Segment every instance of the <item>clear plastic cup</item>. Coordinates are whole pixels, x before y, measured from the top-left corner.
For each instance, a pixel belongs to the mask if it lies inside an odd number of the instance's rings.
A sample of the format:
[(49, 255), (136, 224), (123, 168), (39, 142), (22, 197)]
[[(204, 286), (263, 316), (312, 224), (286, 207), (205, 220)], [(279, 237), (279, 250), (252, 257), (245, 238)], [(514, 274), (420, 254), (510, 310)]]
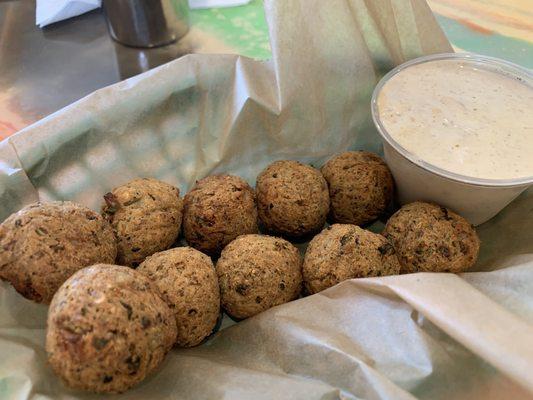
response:
[(371, 102), (372, 117), (383, 142), (385, 159), (395, 179), (398, 200), (402, 205), (416, 201), (429, 201), (448, 207), (463, 216), (474, 225), (478, 225), (492, 218), (527, 188), (533, 184), (533, 176), (510, 179), (487, 179), (471, 177), (451, 172), (431, 164), (408, 151), (392, 138), (385, 128), (380, 119), (377, 100), (382, 88), (389, 79), (401, 71), (414, 65), (439, 60), (460, 60), (465, 63), (472, 63), (481, 68), (488, 68), (492, 71), (496, 71), (521, 80), (533, 86), (533, 74), (528, 70), (506, 61), (495, 58), (466, 53), (446, 53), (417, 58), (401, 65), (392, 70), (382, 78), (374, 90)]

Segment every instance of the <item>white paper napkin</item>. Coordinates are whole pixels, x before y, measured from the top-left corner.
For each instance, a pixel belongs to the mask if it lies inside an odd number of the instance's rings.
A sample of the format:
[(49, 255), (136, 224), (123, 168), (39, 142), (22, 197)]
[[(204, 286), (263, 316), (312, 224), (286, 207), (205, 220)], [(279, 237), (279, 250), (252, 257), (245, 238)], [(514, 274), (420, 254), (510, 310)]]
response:
[[(101, 0), (37, 0), (36, 13), (36, 25), (43, 27), (50, 24), (79, 15), (97, 8), (101, 7)], [(252, 0), (189, 0), (189, 5), (191, 9), (196, 9), (239, 6), (247, 4)]]
[(41, 28), (47, 25), (85, 13), (101, 6), (101, 0), (37, 0), (36, 5), (36, 24)]

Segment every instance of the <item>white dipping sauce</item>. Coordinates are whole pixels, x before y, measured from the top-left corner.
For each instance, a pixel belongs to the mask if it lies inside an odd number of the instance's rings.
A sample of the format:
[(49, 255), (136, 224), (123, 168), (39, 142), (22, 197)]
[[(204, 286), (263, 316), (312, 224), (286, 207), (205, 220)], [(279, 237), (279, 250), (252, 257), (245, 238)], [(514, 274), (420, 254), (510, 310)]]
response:
[(410, 66), (395, 75), (382, 87), (377, 100), (379, 117), (388, 134), (408, 151), (422, 160), (448, 171), (466, 176), (489, 179), (509, 179), (533, 176), (533, 87), (511, 76), (461, 60), (436, 60)]

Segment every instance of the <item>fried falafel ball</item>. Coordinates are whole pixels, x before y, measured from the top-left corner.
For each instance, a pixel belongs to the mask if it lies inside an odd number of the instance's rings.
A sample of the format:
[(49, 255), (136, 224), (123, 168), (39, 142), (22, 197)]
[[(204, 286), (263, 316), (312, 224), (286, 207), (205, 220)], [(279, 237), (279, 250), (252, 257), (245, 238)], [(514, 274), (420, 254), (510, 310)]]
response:
[(400, 273), (400, 265), (393, 246), (381, 235), (362, 229), (356, 225), (344, 224), (333, 224), (311, 239), (304, 258), (303, 271), (304, 286), (308, 294), (313, 294), (333, 286), (345, 280), (359, 278), (392, 275)]
[(404, 273), (421, 272), (448, 272), (457, 273), (465, 271), (474, 265), (477, 259), (480, 245), (480, 241), (475, 230), (469, 222), (459, 215), (444, 207), (434, 204), (419, 202), (405, 205), (391, 217), (384, 228), (383, 235), (391, 241), (397, 252)]
[(80, 270), (65, 282), (53, 297), (48, 314), (46, 344), (49, 364), (66, 385), (73, 388), (98, 393), (121, 393), (142, 381), (157, 368), (175, 342), (177, 331), (174, 315), (160, 294), (154, 283), (147, 277), (133, 269), (123, 266), (99, 264)]
[(198, 345), (213, 332), (220, 314), (220, 294), (217, 276), (213, 263), (208, 256), (190, 247), (179, 247), (154, 254), (141, 263), (137, 270), (150, 278), (158, 287), (162, 295), (174, 314), (178, 331), (176, 345), (184, 347), (190, 347)]
[(117, 244), (111, 226), (97, 213), (84, 206), (71, 202), (56, 201), (47, 203), (34, 203), (9, 216), (0, 226), (0, 278), (10, 282), (18, 292), (27, 298), (36, 302), (48, 304), (62, 283), (78, 270), (96, 263), (113, 263), (117, 254)]
[(319, 170), (296, 161), (276, 161), (270, 165), (259, 174), (256, 185), (259, 217), (262, 223), (269, 232), (280, 235), (295, 238), (305, 236), (320, 231), (324, 225), (329, 211), (330, 202), (327, 184)]
[(190, 192), (186, 194), (184, 201), (184, 235), (189, 245), (209, 255), (214, 256), (218, 255), (225, 246), (240, 235), (258, 233), (258, 227), (255, 191), (240, 177), (229, 175), (213, 175), (200, 180), (195, 185)]
[(183, 202), (179, 195), (179, 189), (169, 184), (153, 179), (136, 179), (114, 189), (104, 196), (105, 203), (102, 208), (103, 215), (111, 224), (117, 238), (118, 246), (118, 252), (117, 263), (124, 266), (136, 267), (148, 256), (167, 249), (175, 242), (181, 229)]
[(238, 319), (242, 319), (250, 317), (268, 309), (295, 299), (300, 295), (302, 279), (301, 270), (301, 259), (297, 248), (287, 241), (283, 239), (270, 236), (253, 234), (240, 236), (229, 244), (224, 249), (216, 265), (216, 269), (220, 285), (222, 306), (229, 315)]
[(364, 151), (350, 151), (339, 154), (332, 158), (322, 167), (321, 171), (328, 183), (331, 205), (331, 211), (330, 215), (333, 222), (346, 224), (363, 225), (373, 221), (380, 217), (386, 210), (392, 200), (394, 187), (392, 175), (387, 165), (378, 155)]

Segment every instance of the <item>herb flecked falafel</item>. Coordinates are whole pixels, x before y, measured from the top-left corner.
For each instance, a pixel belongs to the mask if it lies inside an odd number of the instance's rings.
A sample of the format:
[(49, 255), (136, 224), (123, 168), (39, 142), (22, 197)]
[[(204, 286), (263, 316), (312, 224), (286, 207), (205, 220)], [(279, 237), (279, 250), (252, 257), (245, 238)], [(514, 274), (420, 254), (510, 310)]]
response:
[(275, 161), (259, 174), (256, 185), (259, 217), (266, 229), (270, 232), (284, 236), (297, 238), (320, 231), (324, 225), (329, 211), (330, 202), (327, 184), (319, 170), (296, 161)]
[(333, 222), (348, 224), (362, 225), (374, 221), (384, 213), (392, 201), (394, 183), (392, 175), (386, 164), (378, 155), (364, 151), (352, 151), (339, 154), (332, 158), (322, 167), (321, 171), (328, 183), (331, 205), (331, 218)]
[(117, 254), (117, 247), (111, 226), (97, 213), (84, 206), (71, 202), (34, 203), (9, 216), (0, 226), (0, 278), (10, 282), (19, 293), (30, 300), (48, 304), (54, 294), (64, 281), (81, 268), (97, 263), (113, 263)]
[(362, 229), (356, 225), (342, 224), (334, 224), (325, 229), (311, 240), (305, 254), (303, 266), (303, 277), (306, 290), (310, 295), (328, 288), (348, 279), (392, 275), (400, 273), (400, 265), (393, 246), (381, 235)]
[(213, 175), (200, 180), (195, 185), (186, 195), (184, 199), (184, 220), (183, 224), (185, 237), (189, 245), (211, 256), (216, 256), (230, 242), (240, 235), (258, 233), (257, 213), (255, 191), (242, 178), (231, 175)]
[(99, 264), (80, 270), (65, 282), (53, 297), (48, 313), (46, 344), (49, 364), (57, 375), (71, 388), (101, 393), (120, 393), (137, 384), (156, 369), (175, 342), (177, 332), (175, 318), (154, 284), (147, 277), (133, 269), (122, 266)]
[(235, 318), (241, 319), (253, 316), (274, 306), (296, 299), (300, 295), (302, 281), (301, 268), (301, 259), (297, 248), (287, 241), (283, 239), (270, 236), (253, 234), (240, 236), (229, 244), (224, 249), (216, 265), (216, 269), (220, 285), (222, 305), (228, 314)]
[(136, 269), (150, 278), (158, 287), (163, 297), (175, 315), (178, 332), (176, 344), (183, 347), (191, 347), (200, 344), (213, 330), (220, 314), (220, 299), (219, 286), (215, 269), (212, 261), (208, 256), (190, 247), (180, 247), (153, 254)]
[(391, 217), (384, 228), (383, 235), (391, 241), (397, 252), (404, 273), (421, 272), (449, 272), (458, 273), (466, 270), (475, 264), (479, 251), (480, 241), (474, 228), (464, 218), (448, 209), (439, 205), (421, 202), (416, 202), (405, 205)]
[(117, 238), (118, 246), (118, 252), (117, 263), (121, 265), (136, 267), (148, 256), (156, 252), (168, 249), (176, 240), (181, 230), (183, 202), (179, 195), (179, 189), (169, 184), (153, 179), (136, 179), (114, 189), (104, 196), (105, 203), (102, 208), (103, 215), (111, 224)]

